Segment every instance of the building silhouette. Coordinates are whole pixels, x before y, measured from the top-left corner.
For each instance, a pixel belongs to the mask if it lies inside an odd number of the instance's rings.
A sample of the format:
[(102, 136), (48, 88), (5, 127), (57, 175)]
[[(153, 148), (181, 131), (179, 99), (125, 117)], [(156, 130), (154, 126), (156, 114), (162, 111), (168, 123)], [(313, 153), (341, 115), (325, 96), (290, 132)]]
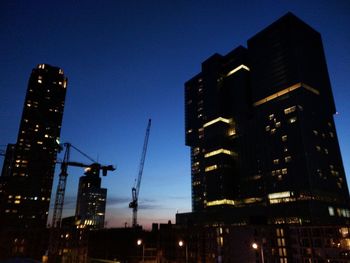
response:
[(98, 164), (93, 164), (86, 169), (85, 176), (80, 177), (79, 182), (78, 194), (77, 198), (76, 213), (75, 217), (78, 225), (83, 226), (88, 228), (99, 229), (103, 228), (104, 224), (106, 204), (107, 188), (101, 188), (100, 165)]
[(6, 243), (10, 246), (13, 240), (15, 246), (17, 241), (22, 244), (17, 252), (24, 253), (26, 240), (25, 234), (17, 234), (21, 231), (46, 228), (57, 152), (59, 149), (59, 141), (67, 84), (67, 78), (65, 77), (62, 69), (45, 64), (40, 64), (33, 69), (29, 79), (20, 126), (16, 143), (8, 145), (2, 172), (0, 179), (0, 227), (2, 238), (6, 240), (6, 233), (12, 233)]
[(275, 224), (328, 224), (349, 222), (350, 215), (349, 204), (349, 193), (339, 147), (333, 116), (336, 112), (320, 34), (291, 13), (284, 16), (248, 40), (247, 48), (240, 46), (224, 56), (215, 54), (202, 63), (202, 71), (185, 83), (185, 115), (186, 143), (191, 149), (192, 213), (177, 215), (177, 222), (219, 222), (244, 224), (265, 222)]

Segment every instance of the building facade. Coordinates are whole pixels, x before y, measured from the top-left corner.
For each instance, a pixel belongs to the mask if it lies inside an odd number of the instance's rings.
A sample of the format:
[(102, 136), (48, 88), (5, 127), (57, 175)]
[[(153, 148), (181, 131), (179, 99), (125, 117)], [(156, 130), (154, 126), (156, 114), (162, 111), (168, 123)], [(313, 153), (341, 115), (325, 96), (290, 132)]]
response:
[(85, 173), (85, 176), (80, 177), (79, 184), (77, 200), (76, 212), (76, 216), (77, 224), (89, 228), (100, 229), (104, 227), (105, 212), (106, 204), (107, 188), (101, 188), (100, 168), (100, 164), (92, 164), (91, 167), (88, 167)]
[[(14, 231), (14, 232), (45, 228), (47, 223), (52, 186), (57, 153), (59, 149), (59, 142), (67, 84), (67, 80), (62, 69), (45, 64), (40, 64), (33, 69), (29, 79), (27, 91), (16, 144), (9, 144), (7, 148), (5, 159), (2, 172), (0, 179), (0, 230), (5, 232)], [(21, 242), (25, 243), (25, 239), (21, 237)], [(20, 239), (15, 237), (16, 242)]]
[[(227, 220), (245, 224), (257, 217), (265, 217), (265, 221), (275, 224), (330, 223), (349, 222), (350, 215), (349, 204), (349, 193), (337, 138), (333, 117), (336, 112), (320, 34), (291, 13), (284, 16), (248, 40), (247, 48), (240, 46), (224, 56), (215, 54), (202, 63), (202, 71), (185, 83), (185, 115), (186, 145), (191, 147), (192, 209), (194, 213), (204, 213), (218, 220), (220, 212), (225, 211)], [(194, 220), (198, 215), (187, 215)]]

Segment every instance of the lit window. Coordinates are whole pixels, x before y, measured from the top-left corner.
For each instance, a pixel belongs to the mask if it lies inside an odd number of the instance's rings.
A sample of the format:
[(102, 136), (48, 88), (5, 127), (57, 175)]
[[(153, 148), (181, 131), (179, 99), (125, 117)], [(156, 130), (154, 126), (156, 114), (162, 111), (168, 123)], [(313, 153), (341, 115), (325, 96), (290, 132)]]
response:
[(274, 159), (273, 162), (274, 164), (278, 164), (279, 163), (279, 159)]
[(251, 70), (246, 66), (242, 64), (242, 65), (239, 66), (227, 73), (229, 74), (226, 75), (227, 77), (242, 69), (246, 69), (244, 70), (249, 71)]
[(321, 147), (320, 146), (316, 146), (317, 151), (321, 151)]
[(269, 116), (269, 120), (272, 120), (274, 118), (274, 114), (270, 114)]
[(230, 121), (232, 120), (221, 117), (219, 117), (215, 119), (204, 124), (203, 127), (205, 127), (209, 126), (218, 122), (221, 122), (228, 123), (228, 124), (232, 122)]
[(287, 191), (284, 192), (272, 193), (268, 195), (268, 197), (270, 200), (273, 199), (280, 198), (284, 198), (289, 197), (293, 195), (293, 192)]
[(205, 158), (206, 158), (216, 155), (220, 154), (224, 154), (233, 156), (238, 155), (232, 151), (225, 149), (219, 149), (214, 151), (213, 151), (206, 154), (205, 153)]
[(205, 172), (206, 172), (218, 169), (218, 166), (216, 165), (211, 165), (213, 166), (209, 166), (205, 168)]
[(313, 130), (314, 135), (318, 135), (318, 131), (317, 130)]
[(285, 89), (279, 91), (269, 96), (258, 101), (253, 104), (254, 106), (258, 106), (267, 102), (273, 100), (277, 98), (293, 91), (300, 88), (304, 88), (309, 91), (317, 95), (319, 95), (320, 94), (318, 90), (315, 89), (304, 83), (300, 83), (302, 82), (298, 83), (297, 83)]
[(40, 79), (38, 79), (38, 83), (42, 83), (42, 80)]
[(284, 113), (287, 114), (294, 112), (296, 110), (296, 106), (294, 106), (284, 109)]
[(285, 175), (289, 172), (288, 171), (287, 168), (283, 168), (282, 170), (282, 174)]
[(224, 199), (220, 200), (211, 201), (207, 202), (207, 206), (211, 206), (224, 205), (233, 205), (235, 204), (234, 200)]
[(265, 128), (266, 131), (270, 131), (270, 126), (268, 124)]
[(290, 162), (292, 160), (291, 156), (287, 156), (284, 158), (286, 163)]
[(228, 130), (228, 135), (231, 136), (232, 136), (236, 134), (236, 130), (233, 128), (232, 128)]
[(328, 206), (328, 211), (330, 216), (334, 216), (335, 215), (334, 210), (334, 208), (330, 206), (329, 208)]
[(287, 135), (283, 135), (281, 138), (283, 142), (287, 141)]
[(281, 122), (276, 122), (276, 124), (275, 124), (277, 128), (281, 126)]
[(297, 118), (295, 117), (293, 117), (289, 119), (289, 123), (293, 123), (296, 122)]
[(333, 138), (334, 138), (334, 136), (333, 132), (329, 132), (330, 137)]

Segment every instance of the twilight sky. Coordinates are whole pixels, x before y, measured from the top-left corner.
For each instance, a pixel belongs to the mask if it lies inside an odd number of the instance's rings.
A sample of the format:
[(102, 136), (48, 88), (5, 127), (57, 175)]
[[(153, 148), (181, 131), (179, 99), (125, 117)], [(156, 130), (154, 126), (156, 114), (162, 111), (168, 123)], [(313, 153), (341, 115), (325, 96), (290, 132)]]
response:
[[(239, 45), (246, 46), (247, 40), (287, 12), (292, 12), (321, 33), (338, 114), (335, 119), (348, 182), (350, 178), (350, 116), (348, 78), (350, 66), (350, 1), (292, 1), (282, 0), (260, 1), (194, 1), (190, 0), (146, 1), (34, 1), (2, 0), (0, 4), (0, 148), (4, 149), (5, 145), (16, 141), (28, 79), (32, 68), (41, 62), (61, 67), (68, 78), (68, 87), (61, 136), (61, 141), (71, 143), (103, 164), (115, 164), (118, 170), (103, 178), (103, 186), (108, 188), (107, 213), (107, 227), (124, 227), (124, 222), (131, 223), (131, 211), (128, 207), (131, 197), (131, 188), (136, 177), (148, 118), (152, 118), (152, 125), (139, 201), (139, 222), (149, 229), (151, 222), (174, 221), (176, 211), (187, 212), (191, 210), (190, 165), (189, 149), (184, 144), (184, 83), (200, 71), (201, 62), (216, 52), (224, 55)], [(69, 168), (64, 216), (74, 215), (78, 180), (84, 171), (77, 168)], [(90, 162), (82, 156), (72, 152), (71, 161)], [(53, 189), (55, 194), (57, 184), (55, 180)]]

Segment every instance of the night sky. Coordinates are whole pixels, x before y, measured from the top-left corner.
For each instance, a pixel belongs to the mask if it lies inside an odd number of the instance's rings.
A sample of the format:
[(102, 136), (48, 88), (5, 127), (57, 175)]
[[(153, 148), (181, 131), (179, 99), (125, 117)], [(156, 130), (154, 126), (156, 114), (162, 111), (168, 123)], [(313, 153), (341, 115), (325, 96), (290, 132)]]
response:
[[(350, 1), (342, 1), (189, 1), (28, 1), (2, 0), (0, 6), (0, 148), (4, 149), (5, 145), (16, 141), (28, 79), (32, 69), (39, 63), (45, 63), (61, 67), (68, 78), (68, 87), (60, 141), (71, 143), (103, 164), (114, 164), (118, 169), (103, 179), (103, 186), (108, 188), (107, 213), (107, 227), (121, 227), (126, 222), (131, 225), (131, 211), (128, 207), (131, 197), (131, 188), (137, 175), (148, 118), (152, 118), (152, 126), (139, 200), (139, 221), (148, 229), (151, 222), (175, 222), (175, 212), (189, 212), (191, 208), (190, 153), (184, 142), (184, 83), (200, 71), (201, 63), (214, 53), (226, 54), (239, 45), (245, 46), (248, 39), (289, 11), (292, 12), (321, 33), (338, 114), (334, 116), (348, 182), (350, 179), (350, 116), (348, 79), (350, 66)], [(74, 215), (78, 178), (83, 174), (83, 169), (69, 168), (64, 216)], [(90, 162), (82, 156), (72, 152), (71, 161)], [(53, 189), (55, 194), (57, 184), (55, 180)]]

